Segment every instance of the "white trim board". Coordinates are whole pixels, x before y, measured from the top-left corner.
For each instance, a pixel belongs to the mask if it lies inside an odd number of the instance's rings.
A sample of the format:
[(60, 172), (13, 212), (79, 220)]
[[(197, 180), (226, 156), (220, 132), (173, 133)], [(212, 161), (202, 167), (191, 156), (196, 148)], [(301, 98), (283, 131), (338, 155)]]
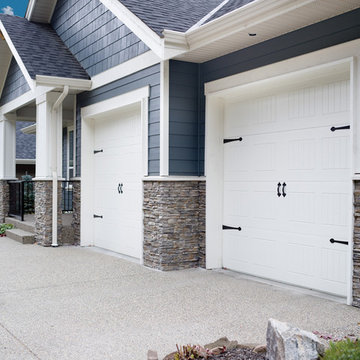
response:
[(160, 62), (160, 58), (152, 51), (147, 52), (127, 61), (112, 68), (92, 77), (92, 85), (91, 90), (96, 89), (112, 82), (116, 80), (127, 76), (144, 69), (152, 66)]
[(141, 114), (142, 150), (143, 176), (147, 176), (148, 172), (148, 104), (150, 92), (149, 85), (142, 88), (123, 94), (101, 102), (81, 108), (81, 122), (82, 126), (81, 147), (81, 172), (82, 176), (81, 189), (81, 246), (91, 246), (94, 244), (93, 239), (93, 229), (89, 224), (92, 220), (94, 203), (93, 200), (93, 161), (94, 139), (94, 123), (93, 119), (104, 117), (114, 111), (118, 111), (129, 106), (139, 105)]
[(118, 0), (100, 0), (102, 4), (106, 7), (116, 16), (137, 36), (151, 49), (160, 57), (163, 58), (163, 41), (158, 34), (157, 34), (141, 20)]
[(25, 105), (29, 104), (31, 102), (35, 101), (35, 93), (31, 90), (26, 93), (11, 101), (1, 107), (0, 108), (0, 114), (6, 114), (14, 111)]
[(160, 176), (169, 176), (169, 61), (162, 61), (160, 68)]
[(31, 90), (33, 91), (35, 90), (35, 86), (34, 81), (30, 76), (26, 68), (11, 39), (9, 35), (6, 30), (5, 26), (3, 24), (1, 20), (0, 22), (0, 30), (2, 33), (13, 55), (23, 74)]
[[(222, 143), (223, 135), (223, 110), (225, 102), (233, 93), (246, 98), (248, 89), (257, 86), (262, 90), (264, 83), (275, 84), (276, 80), (283, 84), (289, 83), (296, 77), (313, 79), (317, 72), (323, 75), (327, 73), (336, 77), (337, 72), (342, 73), (347, 72), (351, 79), (351, 83), (354, 84), (354, 73), (359, 70), (359, 40), (348, 43), (274, 64), (211, 82), (205, 85), (206, 93), (206, 135), (205, 172), (207, 180), (206, 201), (206, 230), (207, 268), (222, 268), (222, 236), (221, 225), (223, 214), (223, 194), (218, 189), (223, 189), (223, 147)], [(347, 303), (351, 305), (352, 299), (352, 270), (349, 265)], [(350, 126), (353, 133), (359, 127), (360, 119), (359, 114), (354, 114)], [(352, 258), (352, 236), (353, 228), (349, 225), (349, 258)], [(352, 108), (358, 108), (359, 96), (352, 96)], [(349, 186), (352, 186), (354, 172), (354, 167), (349, 174)], [(360, 158), (360, 154), (353, 150), (348, 156)], [(349, 212), (353, 210), (352, 201), (349, 205)], [(352, 139), (357, 139), (358, 135), (354, 134)], [(352, 144), (355, 150), (356, 144)]]

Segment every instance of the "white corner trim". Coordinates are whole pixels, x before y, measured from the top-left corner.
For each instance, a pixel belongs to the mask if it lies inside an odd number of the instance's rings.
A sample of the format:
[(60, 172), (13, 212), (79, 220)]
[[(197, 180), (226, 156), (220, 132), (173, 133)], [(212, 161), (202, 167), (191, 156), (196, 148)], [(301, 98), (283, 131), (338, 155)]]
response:
[(163, 58), (163, 42), (160, 36), (157, 34), (141, 20), (118, 0), (99, 0), (116, 16), (137, 36), (160, 57)]
[(142, 162), (143, 176), (147, 176), (148, 174), (148, 137), (149, 115), (149, 98), (144, 96), (141, 100), (141, 129), (142, 135), (141, 133), (142, 139), (141, 138), (142, 144)]
[(310, 53), (258, 68), (216, 80), (205, 84), (205, 96), (225, 94), (232, 88), (241, 86), (258, 81), (264, 80), (281, 76), (285, 78), (293, 76), (295, 72), (302, 72), (307, 73), (311, 67), (314, 70), (333, 66), (337, 64), (345, 63), (349, 63), (352, 57), (360, 53), (360, 39), (352, 41)]
[(1, 20), (0, 23), (0, 30), (2, 33), (10, 49), (26, 80), (31, 90), (33, 91), (35, 90), (35, 86), (34, 81), (30, 76), (22, 60), (13, 43), (2, 22)]
[(64, 86), (68, 86), (71, 88), (69, 89), (85, 91), (90, 90), (92, 85), (92, 81), (90, 80), (79, 79), (59, 77), (48, 76), (40, 75), (36, 75), (36, 85), (39, 86), (55, 87), (59, 86), (63, 87)]
[(160, 67), (160, 176), (169, 176), (169, 61), (162, 61)]
[(108, 112), (139, 102), (143, 99), (149, 97), (150, 93), (149, 85), (138, 89), (106, 100), (81, 108), (81, 115), (84, 120), (85, 119), (101, 116)]
[(36, 123), (29, 126), (25, 127), (21, 129), (21, 132), (25, 134), (35, 134), (36, 132), (36, 124)]
[(189, 32), (195, 29), (200, 27), (202, 25), (210, 18), (229, 2), (231, 0), (226, 0), (221, 3), (215, 8), (201, 19), (194, 25), (190, 28), (188, 30)]
[(35, 96), (34, 92), (30, 90), (26, 93), (13, 100), (6, 104), (1, 107), (0, 108), (0, 114), (6, 114), (16, 110), (17, 109), (35, 100)]
[(119, 79), (141, 70), (159, 63), (161, 59), (151, 50), (147, 52), (114, 67), (99, 74), (92, 77), (92, 85), (91, 90), (93, 90)]

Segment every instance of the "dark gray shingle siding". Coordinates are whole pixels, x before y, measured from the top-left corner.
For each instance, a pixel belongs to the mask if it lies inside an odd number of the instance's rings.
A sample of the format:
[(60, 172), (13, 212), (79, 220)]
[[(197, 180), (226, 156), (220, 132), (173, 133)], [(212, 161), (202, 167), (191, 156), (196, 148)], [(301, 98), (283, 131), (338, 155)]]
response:
[(32, 122), (26, 122), (16, 121), (16, 159), (36, 159), (36, 134), (25, 134), (20, 130), (23, 128), (29, 126), (33, 124)]
[(100, 73), (108, 69), (124, 62), (149, 50), (147, 46), (135, 35), (111, 12), (98, 0), (58, 0), (56, 8), (51, 23), (56, 32), (88, 73), (92, 76)]
[(27, 92), (31, 90), (22, 72), (15, 59), (16, 58), (12, 58), (11, 62), (7, 76), (2, 94), (0, 101), (0, 106), (1, 106), (13, 100)]
[(113, 82), (95, 90), (77, 95), (76, 142), (76, 176), (81, 176), (81, 108), (90, 105), (106, 100), (149, 85), (150, 87), (149, 110), (148, 144), (148, 159), (149, 175), (159, 175), (160, 163), (160, 110), (160, 65), (157, 64)]
[(161, 36), (163, 29), (185, 32), (199, 21), (205, 16), (219, 5), (224, 0), (170, 0), (166, 1), (160, 0), (145, 1), (135, 0), (118, 0), (146, 24), (154, 31)]
[(36, 75), (41, 75), (83, 79), (89, 79), (89, 76), (62, 41), (50, 25), (46, 24), (32, 23), (23, 18), (8, 15), (0, 14), (0, 18), (24, 64), (31, 78), (35, 79)]

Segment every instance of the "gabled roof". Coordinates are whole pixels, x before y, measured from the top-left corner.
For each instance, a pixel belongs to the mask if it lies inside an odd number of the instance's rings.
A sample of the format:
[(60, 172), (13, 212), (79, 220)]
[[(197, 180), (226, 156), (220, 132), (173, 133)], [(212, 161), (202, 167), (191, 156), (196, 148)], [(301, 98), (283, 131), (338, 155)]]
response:
[(256, 0), (230, 0), (226, 3), (205, 22), (209, 22), (222, 16), (233, 11), (242, 7)]
[(0, 14), (0, 20), (4, 27), (13, 45), (20, 57), (28, 73), (32, 79), (36, 79), (36, 75), (41, 75), (57, 77), (81, 79), (88, 80), (89, 76), (52, 28), (50, 25), (30, 22), (26, 19), (15, 16)]
[(154, 31), (161, 36), (164, 29), (176, 31), (185, 32), (218, 6), (224, 1), (222, 0), (169, 0), (165, 1), (161, 0), (144, 1), (136, 0), (118, 0)]

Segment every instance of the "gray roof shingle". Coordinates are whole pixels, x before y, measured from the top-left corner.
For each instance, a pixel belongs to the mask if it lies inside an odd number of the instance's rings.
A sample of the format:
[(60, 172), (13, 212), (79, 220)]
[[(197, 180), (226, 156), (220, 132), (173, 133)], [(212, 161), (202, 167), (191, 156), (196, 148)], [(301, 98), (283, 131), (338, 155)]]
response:
[(20, 130), (23, 128), (33, 124), (29, 122), (25, 122), (17, 121), (16, 124), (16, 159), (36, 159), (36, 134), (25, 134)]
[(256, 0), (231, 0), (226, 4), (218, 11), (211, 17), (205, 22), (209, 22), (218, 18), (222, 16), (246, 5)]
[(160, 0), (145, 1), (135, 0), (118, 0), (154, 31), (161, 36), (163, 29), (185, 32), (199, 21), (219, 5), (221, 4), (223, 0), (166, 0), (168, 1)]
[(35, 79), (36, 75), (41, 75), (81, 79), (89, 79), (89, 76), (49, 24), (34, 23), (20, 17), (0, 14), (0, 18), (23, 62), (31, 78)]

